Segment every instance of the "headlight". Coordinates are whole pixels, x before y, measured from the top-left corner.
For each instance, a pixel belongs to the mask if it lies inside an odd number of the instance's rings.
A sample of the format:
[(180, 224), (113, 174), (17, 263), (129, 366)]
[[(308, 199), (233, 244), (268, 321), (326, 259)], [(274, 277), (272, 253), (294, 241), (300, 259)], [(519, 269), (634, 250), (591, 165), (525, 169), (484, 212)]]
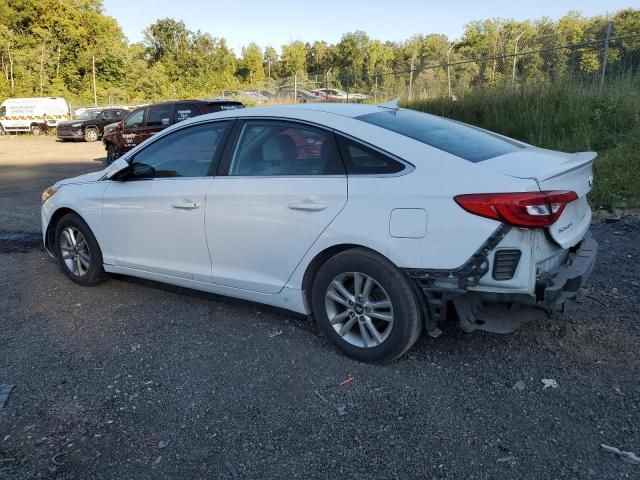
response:
[(80, 128), (82, 125), (82, 123), (75, 123), (71, 125), (71, 128)]
[(52, 196), (58, 191), (60, 187), (58, 186), (52, 186), (43, 191), (41, 198), (43, 204)]

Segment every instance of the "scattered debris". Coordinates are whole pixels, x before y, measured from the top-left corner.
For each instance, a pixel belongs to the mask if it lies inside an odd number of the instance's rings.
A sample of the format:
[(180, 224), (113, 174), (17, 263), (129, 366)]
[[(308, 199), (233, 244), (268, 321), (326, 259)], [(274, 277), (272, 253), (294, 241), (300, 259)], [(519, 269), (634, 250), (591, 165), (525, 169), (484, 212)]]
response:
[(271, 338), (282, 335), (283, 334), (283, 330), (279, 330), (271, 332), (268, 335), (269, 338)]
[(160, 463), (162, 456), (159, 456), (155, 459), (154, 464), (155, 465), (156, 465)]
[(515, 462), (516, 459), (514, 455), (510, 455), (508, 456), (502, 457), (497, 459), (497, 462), (500, 463), (510, 463)]
[(59, 458), (68, 454), (66, 452), (62, 452), (57, 454), (52, 457), (52, 461), (55, 465), (60, 466), (64, 465), (65, 462), (61, 462), (60, 463)]
[(611, 291), (611, 295), (616, 296), (620, 295), (619, 294), (619, 292), (618, 288), (613, 287)]
[(590, 299), (602, 305), (603, 306), (608, 308), (609, 306), (607, 303), (601, 300), (590, 295), (585, 295), (585, 297)]
[(131, 352), (134, 352), (140, 349), (141, 347), (141, 345), (139, 344), (134, 344), (136, 345), (131, 345)]
[(15, 387), (14, 385), (4, 384), (0, 384), (0, 410), (3, 408), (8, 400), (10, 395), (12, 391)]
[(622, 451), (615, 447), (609, 446), (605, 444), (600, 444), (601, 448), (607, 452), (612, 453), (621, 458), (624, 462), (632, 464), (640, 464), (640, 457), (636, 456), (633, 452), (626, 451)]
[(316, 395), (326, 403), (329, 403), (329, 401), (316, 390), (314, 390), (315, 395)]
[(558, 382), (554, 379), (541, 379), (542, 382), (544, 386), (543, 385), (543, 390), (545, 390), (549, 388), (553, 388), (554, 389), (559, 387), (559, 386)]
[(350, 372), (348, 376), (348, 377), (339, 384), (341, 386), (352, 383), (353, 379), (354, 381), (354, 377)]
[(337, 409), (339, 415), (342, 416), (347, 415), (346, 406), (338, 406)]
[(0, 459), (0, 463), (5, 462), (11, 462), (15, 461), (15, 458), (7, 458), (5, 459)]
[(168, 440), (161, 440), (158, 445), (159, 450), (160, 449), (163, 449), (167, 447), (168, 446), (170, 441)]
[(232, 476), (234, 478), (238, 478), (238, 476), (239, 476), (237, 471), (229, 461), (225, 461), (224, 464), (227, 469)]
[(519, 380), (512, 386), (512, 390), (516, 390), (521, 391), (525, 390), (526, 386), (525, 382), (523, 380)]

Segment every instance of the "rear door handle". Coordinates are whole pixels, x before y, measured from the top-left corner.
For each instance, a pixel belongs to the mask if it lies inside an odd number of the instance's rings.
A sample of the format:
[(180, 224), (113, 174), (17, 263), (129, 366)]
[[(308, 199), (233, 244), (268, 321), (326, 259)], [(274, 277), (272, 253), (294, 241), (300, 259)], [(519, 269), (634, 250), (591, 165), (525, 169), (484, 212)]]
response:
[(201, 205), (201, 203), (186, 201), (185, 202), (181, 202), (173, 204), (172, 207), (177, 209), (186, 210), (190, 210), (199, 208)]
[(317, 203), (311, 200), (302, 200), (304, 201), (290, 203), (288, 206), (289, 208), (294, 210), (313, 211), (320, 211), (324, 210), (328, 208), (328, 204)]

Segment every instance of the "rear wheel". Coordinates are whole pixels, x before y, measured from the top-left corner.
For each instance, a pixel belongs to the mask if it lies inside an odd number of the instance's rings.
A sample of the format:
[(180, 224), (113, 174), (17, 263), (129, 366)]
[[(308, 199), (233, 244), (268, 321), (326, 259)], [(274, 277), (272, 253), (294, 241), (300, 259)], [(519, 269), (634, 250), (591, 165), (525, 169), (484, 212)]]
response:
[(5, 135), (5, 131), (3, 127), (2, 126), (1, 124), (0, 127), (0, 136)]
[(341, 253), (328, 260), (320, 269), (314, 281), (312, 296), (313, 312), (322, 331), (342, 352), (358, 360), (378, 362), (386, 362), (398, 358), (413, 346), (421, 331), (421, 317), (418, 302), (408, 281), (398, 268), (379, 255), (364, 249), (352, 249)]
[(107, 147), (107, 155), (106, 160), (108, 165), (112, 163), (119, 158), (120, 155), (117, 146), (114, 144), (110, 143)]
[(98, 140), (99, 136), (97, 129), (93, 128), (87, 128), (85, 131), (85, 141), (90, 142), (94, 142)]
[(38, 125), (32, 125), (30, 129), (31, 134), (35, 136), (40, 136), (43, 132), (42, 128)]
[(76, 283), (85, 286), (93, 286), (105, 280), (106, 276), (103, 266), (102, 254), (96, 239), (87, 224), (76, 213), (69, 213), (62, 217), (56, 227), (55, 238), (56, 242), (55, 247), (58, 260), (61, 267), (66, 276)]

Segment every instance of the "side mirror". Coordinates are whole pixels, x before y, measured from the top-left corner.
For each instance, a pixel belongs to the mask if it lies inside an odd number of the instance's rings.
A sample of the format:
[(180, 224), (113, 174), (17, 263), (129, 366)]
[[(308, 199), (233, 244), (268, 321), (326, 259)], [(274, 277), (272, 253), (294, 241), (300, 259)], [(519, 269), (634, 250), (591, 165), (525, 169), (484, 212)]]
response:
[(116, 130), (121, 131), (123, 130), (123, 122), (118, 122), (118, 124), (116, 126)]

